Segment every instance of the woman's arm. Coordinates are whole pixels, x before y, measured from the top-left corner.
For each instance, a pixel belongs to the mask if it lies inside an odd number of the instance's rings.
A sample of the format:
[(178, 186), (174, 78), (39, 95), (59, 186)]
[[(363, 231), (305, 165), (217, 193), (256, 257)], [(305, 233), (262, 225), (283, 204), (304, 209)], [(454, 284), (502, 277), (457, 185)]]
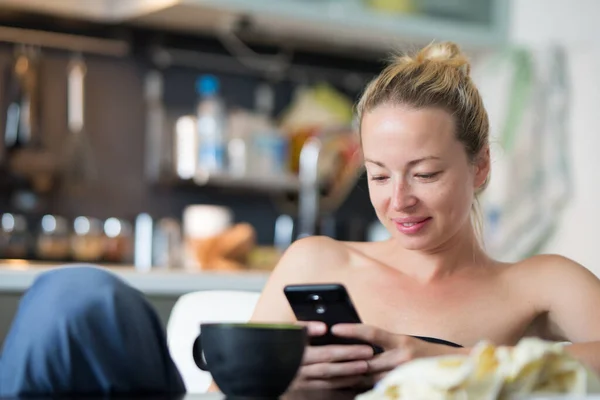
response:
[(578, 359), (594, 370), (598, 374), (600, 374), (600, 341), (591, 341), (593, 342), (578, 343), (572, 344), (565, 347), (566, 350), (574, 357)]
[(542, 268), (532, 268), (531, 285), (541, 284), (542, 291), (541, 296), (547, 307), (547, 322), (545, 329), (548, 337), (571, 342), (565, 349), (572, 355), (600, 374), (600, 280), (591, 272), (579, 264), (569, 259), (558, 256), (544, 256), (544, 264)]

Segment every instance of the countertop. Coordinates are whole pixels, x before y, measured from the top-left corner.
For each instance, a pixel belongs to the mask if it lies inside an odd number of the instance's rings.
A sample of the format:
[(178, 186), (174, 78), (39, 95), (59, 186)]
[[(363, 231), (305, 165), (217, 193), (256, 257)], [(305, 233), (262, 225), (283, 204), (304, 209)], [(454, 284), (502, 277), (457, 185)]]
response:
[[(270, 273), (257, 271), (239, 272), (193, 272), (182, 270), (157, 269), (146, 272), (137, 271), (133, 266), (113, 267), (94, 265), (96, 267), (104, 269), (115, 274), (132, 286), (147, 294), (168, 296), (179, 295), (194, 291), (213, 290), (236, 290), (261, 291), (267, 280)], [(72, 264), (61, 264), (43, 263), (20, 260), (0, 260), (0, 292), (21, 292), (27, 289), (33, 282), (36, 276), (43, 272), (58, 268), (68, 268)]]

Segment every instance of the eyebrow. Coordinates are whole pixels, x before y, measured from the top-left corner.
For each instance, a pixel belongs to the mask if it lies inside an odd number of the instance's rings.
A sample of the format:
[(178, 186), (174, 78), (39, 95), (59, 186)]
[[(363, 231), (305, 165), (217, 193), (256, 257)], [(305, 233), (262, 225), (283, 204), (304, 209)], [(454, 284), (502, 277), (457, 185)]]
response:
[[(410, 166), (414, 166), (422, 162), (429, 160), (440, 160), (440, 157), (434, 156), (426, 156), (428, 157), (423, 157), (418, 159), (412, 160), (407, 164)], [(383, 168), (387, 168), (383, 162), (377, 161), (369, 159), (364, 159), (365, 163), (370, 163), (374, 164)]]

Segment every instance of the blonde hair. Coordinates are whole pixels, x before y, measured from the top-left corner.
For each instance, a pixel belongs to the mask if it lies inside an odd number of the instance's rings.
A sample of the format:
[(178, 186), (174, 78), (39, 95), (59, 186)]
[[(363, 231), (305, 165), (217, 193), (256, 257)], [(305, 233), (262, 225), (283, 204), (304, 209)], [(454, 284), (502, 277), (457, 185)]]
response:
[[(372, 81), (368, 84), (357, 105), (358, 120), (360, 125), (364, 114), (383, 104), (395, 104), (418, 109), (432, 107), (438, 107), (447, 111), (455, 117), (457, 139), (463, 144), (470, 162), (474, 162), (489, 142), (489, 125), (488, 116), (477, 88), (470, 77), (470, 65), (467, 58), (456, 44), (451, 42), (441, 42), (428, 45), (413, 55), (399, 55)], [(478, 238), (482, 240), (482, 223), (477, 196), (488, 185), (489, 175), (483, 185), (478, 188), (472, 207), (472, 222)]]

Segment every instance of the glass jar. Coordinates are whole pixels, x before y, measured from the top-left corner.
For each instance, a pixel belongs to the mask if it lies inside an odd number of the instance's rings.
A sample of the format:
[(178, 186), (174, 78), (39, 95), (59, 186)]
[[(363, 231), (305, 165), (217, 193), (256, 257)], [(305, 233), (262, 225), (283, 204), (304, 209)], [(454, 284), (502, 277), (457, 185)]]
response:
[(29, 235), (27, 229), (27, 221), (22, 215), (7, 213), (2, 214), (0, 221), (0, 258), (11, 259), (20, 259), (27, 258), (29, 243)]
[(42, 217), (40, 225), (40, 231), (37, 239), (36, 252), (39, 259), (46, 260), (65, 260), (69, 258), (70, 254), (70, 250), (69, 231), (67, 221), (64, 217), (47, 214)]
[(104, 223), (105, 246), (103, 259), (107, 262), (114, 263), (132, 263), (133, 249), (132, 226), (129, 222), (115, 218), (108, 218)]
[(72, 256), (75, 261), (92, 262), (99, 261), (102, 257), (104, 253), (105, 240), (101, 221), (95, 218), (80, 216), (73, 221), (73, 233), (71, 237), (71, 250)]
[(182, 240), (181, 235), (181, 226), (179, 222), (172, 218), (163, 218), (157, 221), (154, 231), (153, 244), (153, 266), (166, 269), (175, 269), (181, 267)]

